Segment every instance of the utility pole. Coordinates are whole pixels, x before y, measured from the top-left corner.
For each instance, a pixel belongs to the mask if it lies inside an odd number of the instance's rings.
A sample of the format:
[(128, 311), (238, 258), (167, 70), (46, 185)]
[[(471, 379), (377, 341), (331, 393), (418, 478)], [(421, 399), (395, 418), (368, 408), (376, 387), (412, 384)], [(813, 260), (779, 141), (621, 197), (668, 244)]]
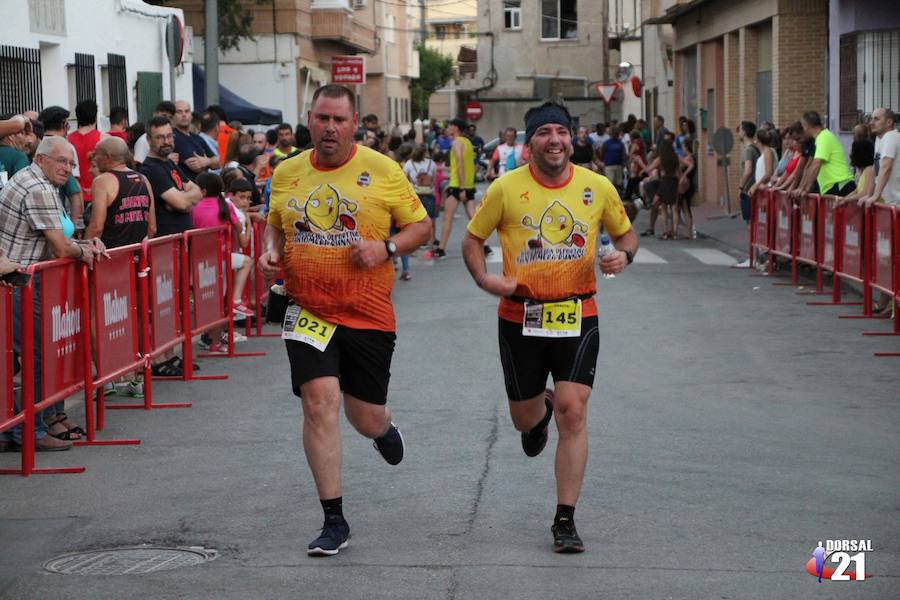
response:
[(205, 100), (207, 106), (219, 103), (218, 44), (218, 0), (205, 0), (204, 62), (205, 70)]
[(425, 46), (426, 36), (426, 22), (425, 24), (426, 15), (425, 4), (426, 0), (419, 0), (420, 16), (420, 22), (419, 41), (421, 45)]

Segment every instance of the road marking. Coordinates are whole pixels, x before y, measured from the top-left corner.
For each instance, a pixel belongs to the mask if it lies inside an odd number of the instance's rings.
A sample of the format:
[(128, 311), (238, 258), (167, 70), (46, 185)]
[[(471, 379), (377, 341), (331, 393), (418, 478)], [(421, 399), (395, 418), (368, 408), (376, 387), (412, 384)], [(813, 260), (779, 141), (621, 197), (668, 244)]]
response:
[(718, 266), (730, 266), (736, 264), (737, 260), (731, 256), (719, 250), (711, 248), (681, 248), (681, 250), (704, 264)]
[(660, 256), (645, 248), (640, 248), (636, 255), (634, 257), (634, 263), (643, 264), (667, 264), (667, 261)]

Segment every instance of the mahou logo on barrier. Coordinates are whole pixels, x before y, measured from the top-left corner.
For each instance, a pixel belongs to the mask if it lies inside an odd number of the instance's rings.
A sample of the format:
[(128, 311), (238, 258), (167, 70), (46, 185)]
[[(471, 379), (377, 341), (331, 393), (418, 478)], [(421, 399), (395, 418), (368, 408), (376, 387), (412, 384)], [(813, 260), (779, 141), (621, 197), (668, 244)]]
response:
[(200, 299), (203, 301), (209, 301), (215, 298), (216, 294), (217, 270), (215, 266), (210, 264), (206, 261), (202, 261), (198, 265), (197, 269), (198, 273), (198, 287), (200, 291)]
[(100, 313), (95, 315), (97, 332), (96, 340), (99, 363), (98, 369), (100, 375), (105, 375), (115, 370), (126, 366), (135, 360), (137, 349), (137, 333), (134, 319), (130, 318), (136, 298), (134, 263), (134, 253), (118, 251), (109, 260), (98, 264), (94, 272), (95, 309)]
[(149, 247), (149, 260), (151, 268), (151, 319), (152, 341), (153, 347), (158, 347), (175, 339), (181, 332), (180, 316), (177, 309), (179, 300), (177, 296), (178, 287), (176, 277), (176, 250), (181, 246), (178, 240), (154, 244)]
[(75, 335), (81, 332), (81, 308), (70, 309), (68, 301), (62, 307), (58, 305), (52, 307), (51, 311), (52, 325), (51, 329), (52, 333), (52, 342), (55, 344), (62, 341), (66, 342), (57, 347), (57, 357), (74, 352), (75, 344)]
[(41, 334), (34, 342), (41, 344), (43, 371), (43, 397), (47, 397), (76, 383), (83, 379), (82, 354), (83, 350), (83, 333), (81, 320), (86, 307), (82, 306), (76, 291), (75, 282), (79, 266), (74, 263), (50, 267), (42, 271), (40, 276)]
[(220, 247), (220, 232), (214, 231), (196, 235), (190, 241), (190, 255), (192, 263), (192, 277), (193, 283), (195, 328), (212, 323), (222, 317), (223, 297), (223, 287), (220, 277), (219, 255)]

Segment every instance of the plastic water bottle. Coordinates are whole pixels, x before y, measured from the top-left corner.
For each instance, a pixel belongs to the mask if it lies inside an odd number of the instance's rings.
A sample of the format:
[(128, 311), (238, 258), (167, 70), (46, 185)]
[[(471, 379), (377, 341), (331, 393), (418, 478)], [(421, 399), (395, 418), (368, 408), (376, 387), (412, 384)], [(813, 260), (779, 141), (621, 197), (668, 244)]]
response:
[[(608, 235), (604, 234), (600, 236), (600, 243), (598, 251), (598, 254), (601, 258), (617, 251), (617, 250), (611, 241)], [(607, 279), (616, 277), (615, 275), (610, 273), (602, 273), (602, 277)]]

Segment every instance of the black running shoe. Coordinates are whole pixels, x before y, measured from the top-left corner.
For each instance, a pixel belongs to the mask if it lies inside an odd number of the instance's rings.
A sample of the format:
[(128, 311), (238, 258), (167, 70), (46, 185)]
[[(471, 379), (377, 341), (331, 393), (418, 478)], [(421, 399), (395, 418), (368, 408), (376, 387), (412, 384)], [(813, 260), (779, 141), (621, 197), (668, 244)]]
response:
[(484, 252), (485, 256), (489, 256), (492, 255), (493, 251), (492, 248), (488, 245), (484, 245)]
[(528, 457), (535, 457), (539, 455), (547, 444), (548, 438), (548, 426), (552, 417), (553, 407), (553, 390), (547, 389), (545, 392), (545, 404), (547, 412), (544, 418), (532, 429), (526, 432), (521, 432), (521, 441), (523, 450)]
[(340, 550), (345, 549), (348, 545), (348, 541), (350, 537), (350, 532), (349, 525), (343, 517), (339, 515), (327, 515), (319, 537), (309, 544), (308, 549), (308, 555), (315, 556), (330, 556), (338, 554)]
[(566, 518), (560, 518), (551, 528), (554, 538), (554, 551), (558, 553), (579, 553), (584, 552), (585, 548), (583, 543), (577, 532), (574, 522), (570, 519)]
[(392, 422), (389, 429), (383, 436), (374, 439), (373, 446), (390, 465), (397, 465), (403, 460), (404, 454), (404, 441), (402, 435), (397, 427)]
[(436, 248), (433, 253), (435, 258), (438, 259), (442, 259), (446, 258), (446, 253), (443, 249), (439, 248)]

